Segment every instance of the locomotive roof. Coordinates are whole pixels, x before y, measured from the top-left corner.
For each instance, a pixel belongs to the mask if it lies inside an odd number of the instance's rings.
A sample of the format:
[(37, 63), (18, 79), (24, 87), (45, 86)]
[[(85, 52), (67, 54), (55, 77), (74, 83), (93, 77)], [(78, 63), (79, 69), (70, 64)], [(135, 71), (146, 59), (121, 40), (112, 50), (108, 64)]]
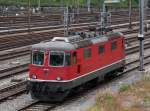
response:
[[(67, 40), (67, 41), (62, 41), (62, 39), (61, 39), (57, 41), (54, 37), (54, 40), (47, 42), (42, 42), (38, 44), (33, 45), (32, 48), (33, 49), (43, 50), (47, 49), (55, 51), (65, 51), (76, 50), (76, 49), (92, 45), (93, 44), (94, 44), (107, 41), (110, 39), (116, 39), (116, 37), (119, 38), (117, 37), (122, 37), (124, 36), (120, 33), (111, 33), (109, 34), (104, 36), (92, 38), (88, 38), (82, 39), (81, 36), (77, 35), (79, 36), (75, 36), (69, 37), (70, 39), (71, 38), (69, 43), (69, 39), (67, 39), (67, 36), (66, 38), (64, 37), (60, 37), (65, 39), (63, 40)], [(72, 41), (72, 38), (77, 38), (76, 39), (75, 41)], [(59, 38), (55, 37), (58, 39), (59, 39)], [(79, 39), (80, 37), (80, 41)]]
[(44, 42), (37, 44), (33, 45), (32, 48), (34, 49), (38, 49), (42, 50), (49, 49), (55, 51), (59, 50), (60, 51), (71, 50), (75, 50), (76, 48), (74, 44), (73, 46), (73, 44), (60, 41), (54, 41), (56, 42), (49, 41), (51, 42), (45, 42), (44, 44)]

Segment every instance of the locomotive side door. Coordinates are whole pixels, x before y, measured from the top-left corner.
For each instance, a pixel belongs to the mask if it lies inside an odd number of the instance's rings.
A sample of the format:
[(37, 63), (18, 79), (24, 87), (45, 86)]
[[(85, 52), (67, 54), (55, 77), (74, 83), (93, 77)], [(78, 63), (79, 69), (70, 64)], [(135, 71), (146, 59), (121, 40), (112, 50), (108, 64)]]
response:
[(75, 56), (76, 60), (76, 64), (77, 70), (76, 68), (76, 72), (79, 76), (81, 73), (81, 61), (80, 56), (81, 52), (76, 53), (78, 52), (76, 52)]
[(111, 46), (111, 61), (114, 62), (119, 60), (123, 58), (122, 57), (124, 52), (123, 46), (124, 48), (122, 41), (122, 39), (118, 39), (111, 41), (111, 42), (110, 46), (111, 44), (110, 48)]
[(116, 61), (118, 56), (119, 55), (120, 55), (117, 50), (118, 49), (117, 45), (118, 47), (117, 42), (117, 40), (113, 40), (110, 42), (111, 54), (111, 63)]
[(73, 52), (72, 57), (72, 63), (75, 69), (74, 68), (75, 73), (78, 73), (76, 74), (80, 73), (79, 64), (78, 66), (77, 59), (77, 52)]
[(80, 73), (81, 69), (80, 65), (78, 64), (77, 57), (77, 52), (72, 52), (71, 61), (71, 73), (70, 77), (73, 78), (77, 77)]

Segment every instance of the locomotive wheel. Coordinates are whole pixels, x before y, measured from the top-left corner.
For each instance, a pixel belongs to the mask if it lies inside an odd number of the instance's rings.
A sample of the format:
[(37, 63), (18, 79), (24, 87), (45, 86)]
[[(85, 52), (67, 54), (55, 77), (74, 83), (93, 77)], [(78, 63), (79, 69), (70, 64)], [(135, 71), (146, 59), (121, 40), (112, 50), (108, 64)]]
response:
[(124, 73), (121, 72), (124, 72), (125, 68), (126, 67), (121, 67), (123, 68), (118, 69), (116, 73), (115, 72), (115, 76), (120, 76)]
[(111, 78), (114, 78), (122, 75), (123, 70), (124, 72), (125, 67), (122, 67), (109, 73), (105, 74), (104, 79), (107, 80)]

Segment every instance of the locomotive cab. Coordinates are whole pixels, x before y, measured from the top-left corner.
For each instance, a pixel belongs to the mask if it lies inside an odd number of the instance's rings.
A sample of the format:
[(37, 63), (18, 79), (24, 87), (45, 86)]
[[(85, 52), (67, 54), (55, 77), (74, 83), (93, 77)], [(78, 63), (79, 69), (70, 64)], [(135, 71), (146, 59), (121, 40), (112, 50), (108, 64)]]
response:
[(43, 51), (39, 50), (33, 50), (32, 53), (32, 62), (30, 66), (30, 78), (33, 79), (50, 80), (50, 79), (53, 80), (59, 81), (68, 79), (67, 76), (68, 78), (67, 74), (69, 70), (69, 68), (71, 64), (71, 52), (59, 51), (41, 50)]

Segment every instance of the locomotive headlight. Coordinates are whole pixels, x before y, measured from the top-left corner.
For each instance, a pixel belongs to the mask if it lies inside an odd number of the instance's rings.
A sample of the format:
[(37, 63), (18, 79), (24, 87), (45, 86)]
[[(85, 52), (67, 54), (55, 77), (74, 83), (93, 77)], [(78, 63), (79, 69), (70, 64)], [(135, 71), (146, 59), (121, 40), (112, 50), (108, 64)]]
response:
[(61, 77), (57, 77), (56, 79), (57, 81), (61, 81), (63, 79)]
[(37, 79), (37, 76), (33, 74), (31, 77), (33, 79)]

